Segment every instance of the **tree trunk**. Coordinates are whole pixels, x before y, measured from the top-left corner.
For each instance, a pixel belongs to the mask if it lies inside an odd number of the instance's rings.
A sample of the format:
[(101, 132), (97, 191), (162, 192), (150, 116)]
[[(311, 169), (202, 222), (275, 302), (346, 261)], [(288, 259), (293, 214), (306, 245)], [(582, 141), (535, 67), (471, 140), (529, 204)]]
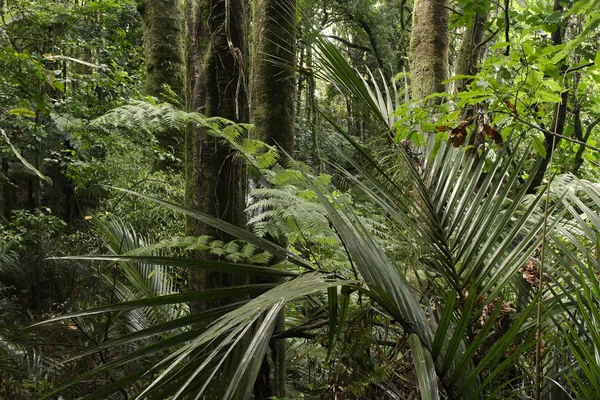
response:
[(412, 99), (421, 99), (433, 93), (445, 91), (445, 86), (441, 83), (448, 78), (449, 17), (448, 0), (415, 0), (413, 14), (413, 25), (411, 39), (411, 50), (410, 63)]
[[(207, 116), (223, 117), (236, 122), (247, 121), (248, 113), (247, 88), (247, 3), (243, 0), (203, 0), (198, 4), (192, 0), (187, 0), (186, 6), (188, 38), (188, 106), (191, 111), (198, 111)], [(246, 179), (243, 165), (230, 148), (221, 144), (219, 139), (212, 136), (204, 129), (193, 126), (186, 132), (186, 200), (189, 207), (239, 226), (245, 226), (245, 215)], [(230, 274), (212, 272), (202, 273), (195, 271), (190, 275), (190, 288), (194, 290), (244, 283)], [(208, 235), (223, 241), (228, 241), (232, 238), (206, 225), (190, 219), (186, 222), (188, 235)], [(216, 303), (193, 304), (192, 308), (197, 311), (230, 302), (234, 299), (223, 299)]]
[[(483, 52), (483, 43), (485, 31), (485, 26), (488, 16), (487, 11), (483, 16), (475, 14), (472, 25), (466, 29), (457, 58), (456, 67), (456, 75), (475, 75), (478, 70), (477, 65)], [(471, 80), (461, 79), (456, 81), (455, 86), (455, 92), (458, 93), (462, 92), (470, 82)]]
[[(143, 24), (144, 51), (146, 60), (146, 91), (150, 95), (169, 102), (183, 102), (184, 96), (184, 63), (182, 33), (183, 22), (180, 0), (142, 0), (138, 5), (138, 10), (142, 16)], [(183, 157), (182, 145), (183, 137), (178, 131), (174, 130), (157, 135), (160, 146), (171, 151), (176, 157)], [(160, 162), (159, 168), (176, 165), (170, 161)], [(166, 86), (170, 87), (175, 96), (164, 96)]]
[[(296, 0), (256, 0), (253, 10), (253, 42), (251, 96), (251, 122), (255, 124), (253, 135), (258, 138), (277, 147), (292, 157), (295, 141), (296, 81)], [(269, 351), (261, 367), (254, 389), (255, 399), (267, 399), (273, 396), (285, 397), (285, 339), (271, 340)], [(284, 330), (285, 316), (283, 310), (279, 315), (274, 334)], [(281, 245), (285, 245), (285, 238), (270, 238)]]
[[(568, 95), (570, 91), (566, 91), (561, 94), (561, 102), (557, 104), (554, 113), (552, 123), (547, 132), (544, 133), (544, 144), (546, 152), (546, 157), (538, 156), (536, 162), (540, 165), (532, 182), (528, 189), (528, 193), (535, 193), (537, 187), (541, 185), (544, 179), (552, 154), (557, 147), (564, 132), (567, 112)], [(558, 46), (562, 44), (564, 32), (564, 22), (560, 22), (551, 36), (553, 45)], [(560, 0), (555, 0), (554, 3), (553, 11), (562, 13), (563, 9)], [(561, 72), (564, 77), (567, 67), (564, 63), (561, 67)]]
[(146, 61), (146, 88), (149, 95), (161, 98), (164, 85), (168, 85), (179, 98), (183, 98), (184, 79), (182, 37), (182, 14), (179, 0), (143, 0), (138, 7), (143, 20), (144, 38), (144, 50)]
[(295, 65), (296, 49), (295, 0), (255, 0), (253, 16), (253, 52), (252, 56), (251, 113), (252, 121), (255, 125), (254, 132), (256, 137), (278, 147), (291, 155), (294, 150), (294, 140), (296, 86)]

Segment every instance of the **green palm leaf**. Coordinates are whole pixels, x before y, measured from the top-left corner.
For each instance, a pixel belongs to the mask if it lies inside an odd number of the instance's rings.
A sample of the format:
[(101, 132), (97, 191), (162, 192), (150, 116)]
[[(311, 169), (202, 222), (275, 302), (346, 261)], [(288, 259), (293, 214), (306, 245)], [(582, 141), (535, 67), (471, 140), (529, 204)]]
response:
[[(362, 163), (346, 158), (360, 174), (360, 178), (348, 173), (344, 174), (384, 211), (421, 256), (420, 263), (432, 279), (442, 277), (445, 282), (440, 287), (453, 288), (455, 297), (461, 299), (462, 304), (433, 300), (441, 311), (441, 320), (432, 325), (424, 316), (422, 307), (400, 271), (375, 244), (351, 210), (335, 202), (324, 188), (320, 188), (322, 203), (326, 205), (329, 217), (335, 226), (369, 287), (370, 295), (404, 326), (407, 332), (416, 335), (426, 351), (433, 353), (436, 372), (449, 394), (470, 393), (475, 397), (483, 397), (490, 382), (505, 373), (510, 363), (494, 362), (516, 339), (531, 309), (511, 321), (511, 327), (488, 352), (488, 357), (480, 369), (475, 368), (474, 355), (489, 329), (494, 329), (489, 323), (484, 326), (480, 336), (468, 338), (470, 328), (481, 314), (483, 305), (496, 301), (515, 278), (517, 271), (537, 248), (543, 239), (541, 234), (546, 218), (550, 229), (558, 223), (560, 206), (556, 204), (545, 218), (542, 212), (543, 194), (528, 197), (527, 192), (533, 176), (525, 167), (530, 155), (519, 142), (506, 141), (504, 148), (485, 152), (477, 160), (464, 151), (443, 144), (434, 152), (433, 141), (425, 148), (419, 170), (402, 146), (395, 147), (404, 162), (402, 166), (409, 178), (408, 186), (397, 181), (358, 143), (334, 123), (334, 128), (347, 139), (363, 158)], [(317, 40), (315, 48), (322, 60), (323, 75), (361, 106), (371, 123), (384, 131), (389, 129), (386, 105), (380, 90), (370, 90), (331, 43)], [(492, 369), (483, 381), (479, 380), (484, 365)], [(488, 153), (495, 157), (490, 166), (485, 159)], [(436, 331), (439, 327), (448, 329), (448, 333)], [(521, 177), (527, 172), (528, 180), (521, 182)], [(500, 303), (491, 315), (498, 315)], [(533, 342), (529, 341), (524, 348), (530, 348)], [(447, 311), (446, 306), (456, 307)]]

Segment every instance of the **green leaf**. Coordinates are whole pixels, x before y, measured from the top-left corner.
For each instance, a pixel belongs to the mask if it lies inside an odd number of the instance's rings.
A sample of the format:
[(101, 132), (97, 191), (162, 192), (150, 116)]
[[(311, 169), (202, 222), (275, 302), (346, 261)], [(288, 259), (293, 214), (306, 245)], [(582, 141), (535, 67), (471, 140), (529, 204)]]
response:
[(437, 359), (439, 355), (443, 345), (448, 335), (451, 331), (449, 330), (452, 319), (454, 314), (457, 297), (455, 292), (449, 291), (448, 295), (444, 304), (443, 312), (437, 327), (432, 348), (431, 354), (434, 359)]
[(145, 256), (130, 256), (124, 255), (120, 256), (104, 255), (98, 255), (96, 256), (73, 256), (49, 258), (59, 260), (79, 260), (102, 261), (143, 263), (147, 264), (169, 266), (228, 273), (236, 273), (254, 276), (289, 276), (291, 277), (299, 275), (293, 272), (248, 264), (237, 263), (224, 261), (177, 257)]
[(14, 108), (10, 110), (9, 109), (8, 114), (13, 115), (23, 116), (28, 118), (35, 119), (36, 115), (35, 112), (29, 109), (25, 108)]
[(543, 140), (538, 136), (534, 135), (533, 138), (533, 148), (537, 154), (543, 158), (546, 158), (547, 155), (545, 146)]
[(107, 187), (137, 196), (165, 206), (170, 209), (182, 213), (205, 223), (231, 235), (241, 240), (243, 240), (284, 259), (286, 259), (295, 264), (306, 269), (313, 271), (314, 269), (308, 262), (294, 253), (268, 240), (259, 237), (244, 229), (231, 224), (209, 215), (189, 209), (174, 203), (141, 193), (125, 189), (108, 186)]
[(51, 185), (52, 183), (51, 179), (44, 175), (24, 158), (12, 144), (10, 140), (4, 131), (0, 127), (0, 133), (12, 151), (15, 155), (21, 162), (24, 165), (33, 172), (40, 178), (46, 182)]
[(409, 337), (409, 341), (412, 353), (413, 360), (417, 374), (421, 398), (423, 400), (438, 400), (439, 398), (437, 377), (434, 364), (429, 350), (424, 347), (416, 334), (411, 334)]
[(249, 295), (256, 295), (278, 286), (274, 283), (265, 283), (245, 286), (241, 286), (213, 289), (206, 289), (199, 291), (189, 292), (160, 296), (145, 298), (126, 302), (122, 302), (56, 317), (31, 325), (34, 326), (44, 324), (49, 322), (115, 311), (120, 311), (131, 310), (143, 307), (150, 307), (168, 304), (174, 304), (193, 301), (207, 300), (231, 296), (238, 297)]

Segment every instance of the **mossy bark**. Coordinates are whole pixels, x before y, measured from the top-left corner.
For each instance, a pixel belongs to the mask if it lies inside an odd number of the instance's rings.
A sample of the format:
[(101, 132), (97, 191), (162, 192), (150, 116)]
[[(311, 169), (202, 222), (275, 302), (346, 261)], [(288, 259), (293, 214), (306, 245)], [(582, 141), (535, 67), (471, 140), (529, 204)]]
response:
[[(146, 62), (146, 93), (167, 102), (184, 102), (184, 65), (183, 42), (183, 17), (180, 0), (141, 0), (138, 4), (138, 10), (142, 16), (143, 24), (144, 51)], [(160, 145), (178, 157), (183, 157), (182, 145), (184, 136), (179, 132), (173, 129), (157, 136)], [(159, 163), (159, 168), (176, 167), (175, 163), (167, 161)], [(164, 96), (166, 84), (173, 91), (175, 99), (171, 95)]]
[[(247, 3), (243, 0), (203, 0), (199, 3), (188, 0), (186, 5), (188, 40), (188, 108), (208, 116), (219, 116), (238, 122), (244, 122), (248, 120), (247, 81)], [(186, 134), (186, 194), (187, 206), (239, 226), (245, 226), (245, 209), (246, 185), (245, 170), (240, 160), (234, 156), (233, 151), (203, 129), (192, 125)], [(223, 287), (243, 283), (231, 275), (213, 272), (203, 273), (193, 273), (190, 277), (190, 287), (195, 290), (213, 287)], [(197, 236), (208, 235), (227, 242), (233, 238), (206, 225), (190, 219), (187, 225), (188, 234)], [(217, 303), (196, 304), (192, 307), (197, 311), (232, 301), (232, 299), (224, 299)]]
[(296, 31), (295, 0), (256, 0), (253, 5), (253, 39), (251, 97), (251, 113), (252, 121), (255, 125), (254, 132), (255, 136), (278, 147), (291, 155), (294, 149), (295, 104), (296, 94)]
[(415, 0), (413, 12), (413, 28), (411, 38), (410, 56), (411, 88), (413, 99), (421, 99), (433, 93), (445, 91), (445, 85), (441, 83), (448, 78), (449, 17), (448, 0)]
[(182, 36), (183, 22), (180, 0), (142, 0), (138, 7), (143, 20), (144, 38), (144, 50), (146, 61), (146, 88), (149, 95), (161, 98), (164, 84), (168, 85), (182, 100), (184, 92), (184, 65)]
[[(251, 93), (251, 121), (255, 126), (253, 132), (254, 136), (282, 150), (291, 156), (295, 146), (296, 76), (296, 0), (258, 0), (253, 3), (252, 29), (253, 35)], [(268, 399), (272, 396), (285, 397), (285, 339), (271, 341), (269, 354), (263, 362), (254, 389), (255, 399)], [(284, 330), (285, 316), (281, 311), (275, 328), (275, 332)], [(272, 238), (281, 245), (285, 245), (285, 240)]]

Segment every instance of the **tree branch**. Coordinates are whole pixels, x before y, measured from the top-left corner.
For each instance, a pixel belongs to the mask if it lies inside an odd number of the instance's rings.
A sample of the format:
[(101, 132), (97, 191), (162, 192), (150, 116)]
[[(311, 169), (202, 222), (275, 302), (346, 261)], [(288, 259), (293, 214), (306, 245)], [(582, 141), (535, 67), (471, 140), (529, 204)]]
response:
[(583, 69), (594, 65), (596, 63), (592, 62), (590, 62), (576, 67), (574, 67), (567, 69), (565, 73), (568, 73)]
[(509, 10), (510, 0), (505, 0), (504, 8), (505, 26), (505, 40), (508, 44), (505, 50), (504, 56), (509, 56), (510, 52), (510, 20)]
[(338, 36), (332, 35), (326, 35), (327, 38), (330, 38), (338, 41), (349, 47), (365, 51), (366, 52), (371, 52), (372, 50), (368, 47), (352, 43), (349, 41), (345, 39)]
[(329, 320), (323, 320), (310, 324), (293, 327), (287, 330), (274, 335), (273, 334), (273, 339), (277, 340), (278, 339), (291, 338), (295, 337), (312, 339), (318, 335), (310, 332), (311, 330), (320, 328), (329, 324)]
[[(580, 146), (576, 153), (573, 165), (570, 173), (576, 174), (581, 166), (583, 165), (583, 154), (586, 147), (584, 144), (580, 144)], [(586, 143), (589, 138), (594, 127), (600, 123), (600, 118), (595, 119), (586, 129), (585, 135), (581, 138), (582, 142)]]
[(495, 30), (490, 36), (479, 43), (474, 47), (473, 52), (476, 52), (479, 48), (483, 46), (495, 37), (499, 30)]
[(546, 135), (555, 136), (564, 140), (579, 144), (589, 149), (600, 152), (600, 148), (590, 145), (584, 142), (570, 137), (555, 133), (546, 129), (542, 127), (529, 122), (520, 118), (512, 113), (506, 113), (512, 115), (514, 119), (527, 126), (534, 129), (538, 130)]

